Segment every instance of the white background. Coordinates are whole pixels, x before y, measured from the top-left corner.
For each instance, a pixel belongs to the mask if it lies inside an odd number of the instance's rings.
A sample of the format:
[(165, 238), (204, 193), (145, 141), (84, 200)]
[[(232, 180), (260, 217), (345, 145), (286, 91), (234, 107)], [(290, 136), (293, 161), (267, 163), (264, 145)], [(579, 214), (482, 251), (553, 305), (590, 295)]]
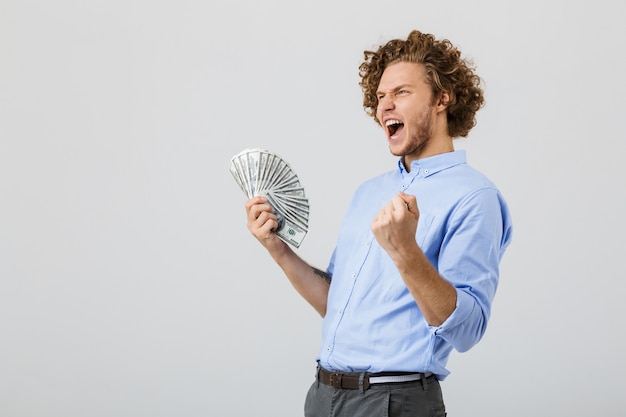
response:
[(510, 204), (515, 229), (513, 242), (504, 258), (500, 285), (487, 335), (472, 351), (450, 356), (451, 375), (442, 383), (449, 416), (623, 416), (625, 361), (624, 247), (626, 198), (624, 189), (626, 34), (624, 1), (369, 1), (292, 1), (0, 0), (0, 417), (199, 416), (299, 416), (313, 373), (322, 321), (290, 285), (245, 227), (244, 196), (227, 170), (231, 156), (249, 146), (276, 151), (294, 166), (311, 202), (310, 230), (298, 253), (315, 265), (325, 268), (347, 203), (359, 182), (395, 166), (380, 129), (362, 112), (358, 73), (363, 51), (416, 28), (450, 40), (475, 62), (485, 84), (487, 102), (470, 137), (456, 144), (467, 151), (469, 162), (497, 183)]

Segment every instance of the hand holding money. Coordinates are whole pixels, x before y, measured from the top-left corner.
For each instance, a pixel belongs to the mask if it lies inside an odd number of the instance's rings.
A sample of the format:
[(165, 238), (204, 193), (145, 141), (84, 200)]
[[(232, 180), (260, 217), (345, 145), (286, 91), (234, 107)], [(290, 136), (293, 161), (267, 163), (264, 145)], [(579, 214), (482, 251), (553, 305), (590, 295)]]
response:
[(286, 243), (274, 232), (277, 230), (279, 222), (277, 217), (274, 213), (266, 198), (262, 196), (257, 196), (248, 200), (245, 205), (247, 216), (247, 227), (254, 237), (271, 253), (277, 253)]
[[(246, 209), (248, 213), (248, 227), (260, 241), (264, 233), (274, 233), (283, 241), (297, 248), (300, 246), (308, 230), (309, 204), (299, 180), (297, 176), (288, 163), (279, 156), (266, 150), (256, 149), (246, 149), (231, 158), (230, 167), (231, 174), (242, 190), (250, 200), (246, 204)], [(264, 199), (254, 199), (260, 196)]]

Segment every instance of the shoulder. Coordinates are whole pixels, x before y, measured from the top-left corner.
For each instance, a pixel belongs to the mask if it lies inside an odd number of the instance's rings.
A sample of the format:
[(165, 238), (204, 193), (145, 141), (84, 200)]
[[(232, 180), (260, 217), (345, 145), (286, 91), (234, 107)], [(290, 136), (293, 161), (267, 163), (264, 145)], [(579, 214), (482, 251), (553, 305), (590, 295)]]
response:
[(374, 176), (366, 179), (359, 184), (355, 190), (355, 194), (364, 193), (368, 193), (392, 186), (397, 183), (399, 175), (397, 171), (392, 170)]

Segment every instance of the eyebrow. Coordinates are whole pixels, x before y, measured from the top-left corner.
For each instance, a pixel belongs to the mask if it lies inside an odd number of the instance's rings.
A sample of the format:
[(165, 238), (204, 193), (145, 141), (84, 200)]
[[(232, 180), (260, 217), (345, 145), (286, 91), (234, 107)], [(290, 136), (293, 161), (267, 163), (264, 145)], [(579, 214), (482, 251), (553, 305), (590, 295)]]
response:
[[(413, 86), (410, 84), (406, 84), (406, 83), (397, 86), (387, 91), (396, 92), (404, 88), (411, 87)], [(379, 93), (383, 93), (386, 91), (378, 90), (376, 91), (376, 95), (381, 94)]]

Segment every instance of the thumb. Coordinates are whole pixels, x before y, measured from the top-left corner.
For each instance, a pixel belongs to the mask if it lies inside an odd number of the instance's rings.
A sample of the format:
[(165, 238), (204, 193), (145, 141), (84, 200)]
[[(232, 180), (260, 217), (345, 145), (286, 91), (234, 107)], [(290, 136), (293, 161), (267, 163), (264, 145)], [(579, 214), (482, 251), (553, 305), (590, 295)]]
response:
[(418, 210), (416, 198), (414, 195), (405, 194), (404, 192), (399, 192), (399, 195), (406, 205), (408, 211), (416, 215), (419, 213)]

